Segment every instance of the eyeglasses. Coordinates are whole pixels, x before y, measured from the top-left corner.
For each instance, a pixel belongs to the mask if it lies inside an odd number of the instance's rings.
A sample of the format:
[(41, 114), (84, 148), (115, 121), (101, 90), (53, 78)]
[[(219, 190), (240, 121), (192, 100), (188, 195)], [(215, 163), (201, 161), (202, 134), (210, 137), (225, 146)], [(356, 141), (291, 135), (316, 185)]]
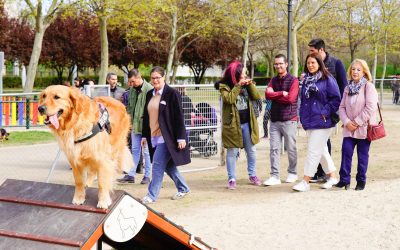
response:
[(278, 66), (283, 65), (286, 63), (274, 63), (274, 66)]
[(162, 78), (161, 76), (157, 77), (151, 77), (151, 80), (158, 80)]

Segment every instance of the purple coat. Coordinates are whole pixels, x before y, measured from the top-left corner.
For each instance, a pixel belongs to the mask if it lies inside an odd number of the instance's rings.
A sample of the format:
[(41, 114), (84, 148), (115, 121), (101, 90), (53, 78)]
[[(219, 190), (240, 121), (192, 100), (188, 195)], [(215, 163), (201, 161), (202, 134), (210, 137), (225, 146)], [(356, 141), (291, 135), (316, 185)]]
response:
[(305, 88), (302, 86), (301, 93), (300, 120), (304, 129), (306, 130), (311, 129), (321, 129), (334, 127), (336, 125), (331, 120), (331, 114), (336, 113), (340, 105), (341, 97), (338, 86), (335, 79), (330, 75), (327, 79), (322, 79), (318, 80), (316, 84), (319, 90), (317, 93), (311, 93), (308, 99), (305, 96)]

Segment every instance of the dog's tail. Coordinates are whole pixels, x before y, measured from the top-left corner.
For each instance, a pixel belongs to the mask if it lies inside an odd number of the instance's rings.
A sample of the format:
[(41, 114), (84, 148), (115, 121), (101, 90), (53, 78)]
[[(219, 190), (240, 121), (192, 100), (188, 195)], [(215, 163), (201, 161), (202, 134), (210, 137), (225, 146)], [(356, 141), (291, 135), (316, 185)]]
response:
[(132, 155), (128, 148), (129, 147), (124, 147), (124, 150), (122, 151), (118, 160), (118, 165), (117, 170), (120, 175), (123, 171), (127, 172), (131, 169), (133, 161)]

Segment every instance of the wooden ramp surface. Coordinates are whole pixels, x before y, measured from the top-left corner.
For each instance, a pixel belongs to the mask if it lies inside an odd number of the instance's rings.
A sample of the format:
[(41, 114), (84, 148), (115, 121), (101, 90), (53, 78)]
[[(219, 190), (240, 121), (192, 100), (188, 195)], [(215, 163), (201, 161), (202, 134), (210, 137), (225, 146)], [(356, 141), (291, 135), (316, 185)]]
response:
[[(91, 249), (97, 241), (103, 241), (117, 249), (174, 249), (213, 249), (199, 239), (193, 236), (158, 213), (148, 207), (148, 217), (143, 227), (133, 239), (125, 243), (117, 243), (107, 238), (103, 233), (103, 223), (107, 216), (119, 202), (123, 196), (128, 195), (123, 191), (115, 190), (111, 196), (113, 202), (108, 210), (97, 209), (97, 188), (87, 188), (85, 205), (79, 206), (71, 204), (74, 191), (74, 186), (8, 179), (0, 187), (0, 249), (47, 249), (51, 250), (66, 249)], [(101, 249), (100, 243), (97, 249)]]

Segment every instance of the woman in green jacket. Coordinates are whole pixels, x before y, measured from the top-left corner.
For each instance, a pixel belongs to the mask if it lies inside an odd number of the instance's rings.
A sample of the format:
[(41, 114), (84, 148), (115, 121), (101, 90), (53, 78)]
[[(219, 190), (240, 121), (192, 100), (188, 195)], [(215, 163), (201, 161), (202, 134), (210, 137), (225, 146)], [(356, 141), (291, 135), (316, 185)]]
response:
[(255, 144), (259, 143), (259, 130), (256, 116), (252, 105), (252, 101), (260, 99), (260, 95), (257, 90), (253, 81), (247, 78), (246, 74), (246, 70), (242, 63), (238, 61), (233, 61), (225, 71), (222, 79), (214, 85), (220, 92), (223, 103), (222, 110), (222, 141), (225, 148), (227, 148), (227, 154), (226, 158), (228, 177), (228, 189), (232, 190), (236, 188), (236, 162), (239, 151), (239, 148), (245, 148), (247, 159), (247, 168), (250, 182), (256, 185), (261, 185), (261, 182), (256, 175), (256, 149)]

